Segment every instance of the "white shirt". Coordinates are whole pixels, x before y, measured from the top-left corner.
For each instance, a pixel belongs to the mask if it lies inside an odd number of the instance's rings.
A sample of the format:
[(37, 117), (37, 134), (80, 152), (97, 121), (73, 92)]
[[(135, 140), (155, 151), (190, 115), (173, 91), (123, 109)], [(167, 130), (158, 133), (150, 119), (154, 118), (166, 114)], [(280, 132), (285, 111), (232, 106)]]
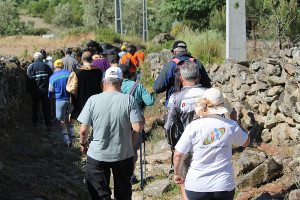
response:
[(188, 153), (190, 151), (193, 157), (191, 163), (185, 182), (185, 186), (186, 190), (197, 192), (205, 192), (228, 191), (234, 190), (235, 186), (234, 175), (231, 162), (232, 152), (232, 145), (241, 146), (247, 141), (248, 135), (240, 127), (236, 121), (228, 119), (215, 115), (210, 115), (191, 122), (186, 128), (183, 134), (175, 147), (176, 150), (184, 154)]

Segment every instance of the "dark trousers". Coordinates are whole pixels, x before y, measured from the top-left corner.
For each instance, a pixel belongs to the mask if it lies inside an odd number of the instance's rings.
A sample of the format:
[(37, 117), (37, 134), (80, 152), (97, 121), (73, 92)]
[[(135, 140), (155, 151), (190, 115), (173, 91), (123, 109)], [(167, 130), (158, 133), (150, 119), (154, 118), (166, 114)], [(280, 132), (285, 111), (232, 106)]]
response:
[(234, 198), (235, 193), (235, 189), (234, 189), (230, 191), (211, 192), (196, 192), (185, 190), (186, 192), (186, 194), (189, 200), (233, 200)]
[(131, 200), (132, 193), (130, 179), (132, 174), (133, 168), (133, 157), (121, 161), (111, 162), (107, 162), (99, 161), (95, 160), (90, 157), (87, 157), (86, 169), (87, 173), (87, 182), (88, 190), (93, 200), (111, 200), (111, 195), (112, 193), (110, 187), (110, 175), (112, 169), (114, 184), (114, 194), (115, 200)]
[(31, 93), (32, 101), (32, 120), (34, 124), (37, 123), (38, 117), (39, 103), (41, 102), (42, 106), (43, 118), (44, 116), (45, 123), (47, 127), (49, 127), (51, 126), (50, 111), (50, 99), (49, 99), (47, 94), (43, 94), (39, 92), (35, 92), (37, 93)]

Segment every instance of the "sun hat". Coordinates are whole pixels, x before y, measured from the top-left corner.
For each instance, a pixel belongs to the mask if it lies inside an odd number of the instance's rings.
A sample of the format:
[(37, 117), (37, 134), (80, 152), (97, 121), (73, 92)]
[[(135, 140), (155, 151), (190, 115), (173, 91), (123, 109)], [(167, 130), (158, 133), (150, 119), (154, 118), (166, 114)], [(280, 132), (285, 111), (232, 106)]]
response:
[(59, 59), (54, 62), (54, 67), (62, 67), (63, 65), (63, 61)]
[(172, 53), (174, 50), (178, 52), (183, 52), (187, 50), (187, 46), (185, 42), (183, 41), (176, 41), (175, 43), (174, 41), (173, 47), (171, 51)]
[(100, 59), (100, 55), (96, 54), (92, 56), (92, 58), (93, 60)]
[(100, 48), (101, 46), (101, 48), (100, 54), (104, 54), (103, 55), (111, 53), (113, 51), (114, 51), (115, 48), (111, 45), (106, 43), (102, 43), (104, 44), (101, 44)]
[(126, 46), (124, 44), (121, 48), (121, 50), (127, 51), (126, 50)]
[(118, 67), (111, 67), (107, 69), (105, 73), (105, 79), (110, 78), (115, 78), (122, 79), (122, 70)]
[(34, 59), (41, 59), (42, 58), (42, 54), (40, 52), (36, 52), (34, 55)]
[(232, 108), (229, 103), (229, 101), (225, 98), (220, 90), (215, 88), (210, 88), (205, 91), (202, 96), (199, 97), (195, 104), (195, 117), (202, 117), (208, 115), (229, 113), (229, 115), (232, 111)]

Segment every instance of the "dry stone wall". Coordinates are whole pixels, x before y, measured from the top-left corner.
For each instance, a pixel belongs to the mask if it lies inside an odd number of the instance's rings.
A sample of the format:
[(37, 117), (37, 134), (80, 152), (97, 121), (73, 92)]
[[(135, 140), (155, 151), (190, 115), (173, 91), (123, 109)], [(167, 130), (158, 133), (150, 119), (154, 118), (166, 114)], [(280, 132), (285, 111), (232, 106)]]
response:
[(281, 50), (278, 54), (274, 54), (269, 57), (259, 61), (252, 62), (248, 61), (244, 62), (226, 61), (220, 65), (216, 64), (206, 67), (214, 87), (219, 87), (237, 110), (239, 119), (244, 128), (248, 130), (253, 139), (257, 142), (272, 142), (278, 145), (285, 145), (300, 140), (299, 129), (300, 131), (300, 91), (299, 87), (300, 83), (300, 48), (297, 47), (285, 50)]
[(25, 61), (19, 61), (16, 57), (10, 56), (0, 56), (0, 126), (4, 126), (9, 120), (13, 119), (19, 109), (21, 105), (21, 97), (23, 88), (25, 84), (26, 73), (25, 68), (29, 63)]

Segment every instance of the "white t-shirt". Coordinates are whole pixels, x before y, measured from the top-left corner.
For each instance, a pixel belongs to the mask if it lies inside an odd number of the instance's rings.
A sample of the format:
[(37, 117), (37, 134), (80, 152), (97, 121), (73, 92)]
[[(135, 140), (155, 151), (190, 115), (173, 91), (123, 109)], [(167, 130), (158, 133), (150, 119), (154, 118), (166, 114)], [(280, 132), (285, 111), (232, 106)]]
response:
[(234, 175), (231, 162), (232, 152), (232, 145), (241, 146), (247, 141), (248, 135), (240, 127), (236, 121), (228, 119), (215, 115), (210, 115), (191, 122), (186, 128), (183, 134), (175, 147), (176, 150), (184, 154), (191, 152), (192, 156), (191, 164), (185, 181), (185, 186), (186, 190), (197, 192), (205, 192), (228, 191), (234, 190), (235, 186)]

